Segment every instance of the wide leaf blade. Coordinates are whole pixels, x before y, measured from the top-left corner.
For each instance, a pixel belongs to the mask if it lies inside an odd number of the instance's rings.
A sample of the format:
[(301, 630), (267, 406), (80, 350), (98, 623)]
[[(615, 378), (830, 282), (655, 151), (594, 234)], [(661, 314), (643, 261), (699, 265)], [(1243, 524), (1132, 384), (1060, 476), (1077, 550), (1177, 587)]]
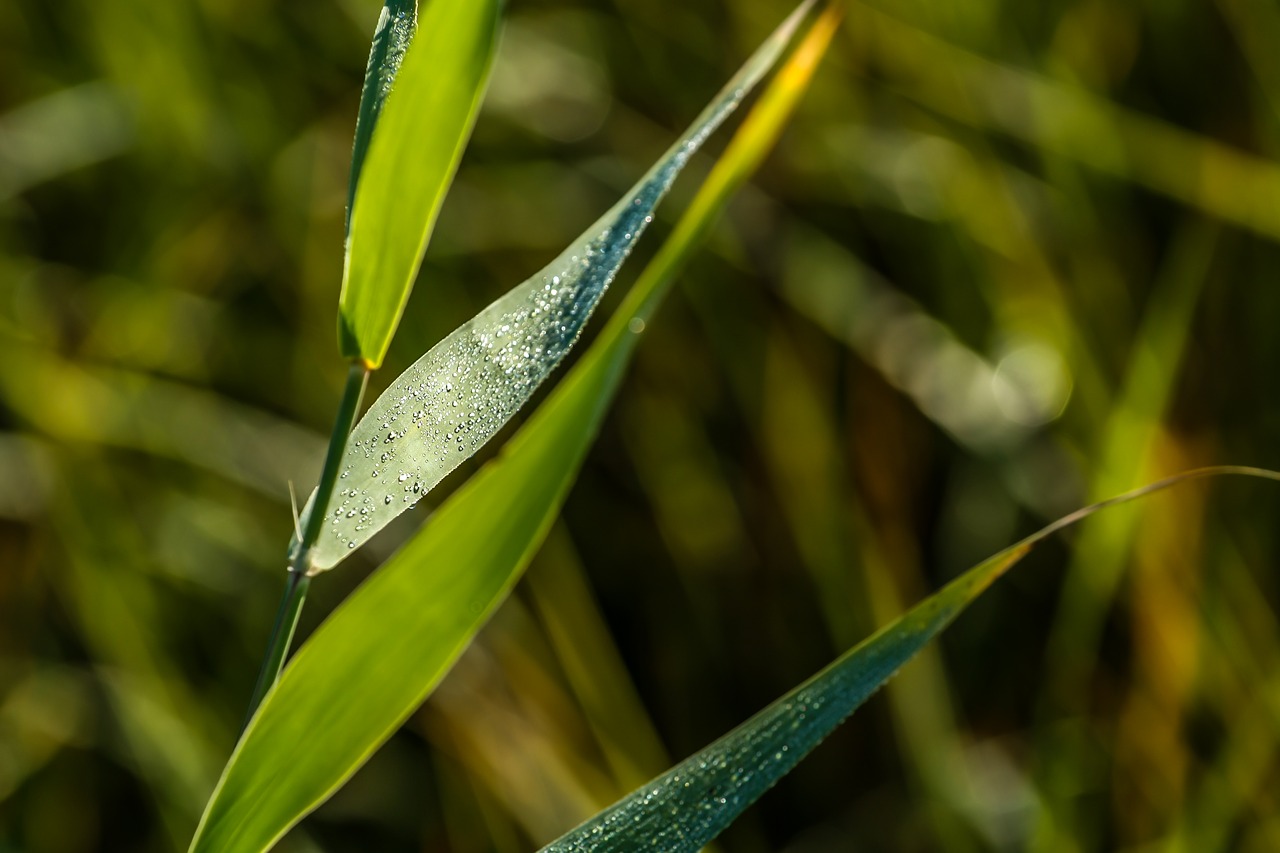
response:
[(530, 397), (574, 345), (593, 310), (652, 217), (652, 213), (691, 156), (775, 62), (811, 4), (805, 3), (771, 35), (674, 145), (622, 199), (547, 267), (516, 287), (443, 339), (396, 379), (370, 408), (351, 433), (339, 491), (327, 509), (330, 516), (311, 554), (315, 570), (330, 569), (410, 506), (496, 434)]
[(616, 389), (638, 337), (632, 319), (649, 319), (680, 262), (692, 252), (698, 237), (772, 142), (817, 60), (813, 50), (796, 52), (805, 73), (795, 73), (796, 59), (785, 68), (744, 125), (669, 240), (590, 349), (492, 463), (485, 467), (439, 508), (430, 522), (332, 614), (301, 648), (247, 727), (208, 805), (192, 847), (193, 851), (259, 851), (267, 848), (293, 824), (341, 786), (429, 694), (517, 579), (553, 522)]
[(370, 115), (372, 137), (362, 166), (354, 162), (355, 184), (339, 308), (339, 337), (343, 355), (375, 368), (381, 364), (410, 293), (431, 232), (473, 126), (489, 74), (498, 30), (500, 0), (432, 0), (421, 15), (418, 32), (408, 47), (375, 124)]

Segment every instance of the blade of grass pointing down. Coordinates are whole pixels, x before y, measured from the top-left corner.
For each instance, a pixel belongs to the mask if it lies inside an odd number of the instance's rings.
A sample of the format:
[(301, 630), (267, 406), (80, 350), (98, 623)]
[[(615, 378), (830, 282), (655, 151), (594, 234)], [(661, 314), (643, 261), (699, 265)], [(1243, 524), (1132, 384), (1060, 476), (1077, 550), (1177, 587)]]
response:
[(1187, 472), (1076, 511), (979, 564), (839, 658), (835, 662), (725, 736), (544, 848), (542, 853), (558, 853), (660, 850), (669, 853), (694, 853), (709, 843), (755, 800), (781, 778), (961, 613), (974, 600), (1040, 541), (1098, 511), (1195, 478), (1231, 474), (1280, 480), (1280, 473), (1230, 465)]
[(595, 343), (501, 453), (446, 502), (420, 532), (340, 606), (300, 649), (245, 730), (205, 811), (190, 850), (253, 853), (269, 848), (295, 823), (335, 792), (425, 699), (507, 593), (540, 544), (556, 516), (622, 376), (641, 327), (652, 314), (681, 262), (693, 251), (701, 234), (771, 145), (827, 44), (839, 15), (828, 10), (755, 107), (674, 232)]
[(652, 217), (652, 213), (691, 156), (765, 74), (791, 38), (812, 2), (805, 2), (772, 34), (671, 148), (625, 196), (545, 269), (515, 288), (442, 340), (392, 383), (357, 424), (350, 437), (339, 491), (327, 509), (330, 516), (310, 556), (316, 570), (330, 569), (415, 502), (498, 432), (546, 379), (577, 340), (590, 315)]
[[(339, 303), (339, 338), (343, 355), (374, 370), (381, 364), (409, 296), (433, 226), (468, 140), (484, 92), (497, 39), (500, 0), (431, 0), (422, 15), (418, 32), (406, 50), (403, 44), (409, 24), (400, 18), (403, 2), (384, 8), (383, 18), (390, 30), (380, 28), (370, 60), (374, 91), (367, 76), (353, 159), (353, 190), (343, 282)], [(371, 134), (367, 155), (362, 158), (361, 133)], [(397, 73), (394, 69), (396, 51), (405, 51)], [(386, 49), (383, 64), (375, 69), (381, 47)], [(394, 76), (394, 89), (384, 90)]]

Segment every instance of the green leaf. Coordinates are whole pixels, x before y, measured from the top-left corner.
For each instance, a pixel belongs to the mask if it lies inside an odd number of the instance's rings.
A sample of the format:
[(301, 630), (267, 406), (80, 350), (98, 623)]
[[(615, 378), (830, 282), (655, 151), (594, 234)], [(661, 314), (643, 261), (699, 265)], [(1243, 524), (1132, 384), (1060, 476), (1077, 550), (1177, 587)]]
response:
[(725, 736), (544, 848), (543, 853), (653, 849), (670, 853), (699, 851), (732, 823), (741, 812), (782, 777), (956, 617), (984, 589), (1024, 555), (1030, 546), (1022, 543), (982, 563), (837, 660), (828, 667)]
[[(410, 293), (434, 223), (468, 140), (484, 91), (497, 38), (500, 0), (431, 0), (422, 15), (418, 32), (404, 55), (397, 74), (392, 71), (394, 52), (403, 47), (403, 28), (379, 31), (389, 60), (375, 75), (373, 100), (368, 102), (370, 82), (367, 78), (355, 154), (360, 157), (360, 131), (369, 125), (372, 137), (362, 166), (353, 160), (355, 182), (339, 311), (339, 335), (342, 354), (373, 369), (381, 364)], [(388, 95), (380, 87), (393, 75), (396, 83)], [(378, 116), (377, 97), (387, 98)], [(384, 19), (392, 24), (391, 12), (384, 8)]]
[(501, 429), (552, 372), (576, 341), (605, 291), (651, 219), (654, 210), (692, 155), (771, 67), (809, 8), (807, 2), (774, 32), (679, 139), (629, 192), (547, 267), (507, 293), (433, 347), (386, 388), (351, 433), (337, 496), (329, 504), (330, 517), (310, 555), (316, 570), (330, 569), (418, 500)]
[[(263, 702), (241, 738), (208, 805), (190, 849), (194, 851), (262, 851), (345, 782), (429, 694), (517, 580), (553, 522), (619, 382), (639, 335), (637, 321), (650, 317), (680, 262), (692, 252), (698, 237), (777, 134), (804, 81), (788, 66), (772, 85), (732, 143), (672, 236), (590, 349), (498, 456), (441, 506), (429, 523), (332, 614), (302, 647)], [(783, 25), (793, 30), (799, 20), (793, 16)]]
[(661, 850), (665, 853), (694, 853), (709, 843), (763, 793), (787, 773), (993, 583), (1043, 539), (1105, 508), (1127, 503), (1189, 480), (1218, 475), (1240, 475), (1280, 481), (1280, 472), (1236, 466), (1219, 466), (1189, 471), (1073, 512), (971, 569), (728, 734), (545, 847), (540, 853), (557, 853)]
[(417, 27), (417, 0), (386, 0), (375, 30), (358, 111), (352, 158), (347, 209), (349, 229), (351, 212), (354, 206), (356, 188), (370, 140), (383, 105), (389, 93)]

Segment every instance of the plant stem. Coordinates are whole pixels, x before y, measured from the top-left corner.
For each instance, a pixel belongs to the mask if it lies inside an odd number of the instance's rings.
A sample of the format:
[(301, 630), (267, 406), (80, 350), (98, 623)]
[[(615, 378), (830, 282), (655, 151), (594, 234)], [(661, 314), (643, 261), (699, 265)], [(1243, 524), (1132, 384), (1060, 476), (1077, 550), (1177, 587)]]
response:
[(290, 571), (310, 573), (310, 550), (318, 538), (339, 473), (342, 459), (345, 452), (347, 439), (351, 431), (363, 394), (369, 372), (362, 363), (353, 363), (350, 367), (343, 395), (335, 421), (314, 502), (303, 523), (303, 536), (298, 548), (290, 555)]
[(290, 550), (287, 582), (245, 720), (246, 727), (267, 692), (277, 681), (293, 637), (311, 580), (311, 550), (319, 536), (339, 473), (348, 438), (361, 402), (369, 371), (363, 364), (355, 363), (350, 367), (323, 465), (318, 487), (302, 522), (301, 540)]
[(280, 604), (267, 647), (242, 728), (246, 728), (268, 690), (274, 685), (279, 675), (292, 640), (311, 579), (305, 573), (289, 570), (287, 577), (286, 588)]

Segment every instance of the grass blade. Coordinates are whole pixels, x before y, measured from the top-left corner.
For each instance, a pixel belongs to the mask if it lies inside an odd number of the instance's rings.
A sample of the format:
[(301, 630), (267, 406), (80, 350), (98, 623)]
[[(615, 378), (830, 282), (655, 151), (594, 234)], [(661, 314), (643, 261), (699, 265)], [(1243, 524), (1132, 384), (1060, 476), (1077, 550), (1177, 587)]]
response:
[(347, 209), (349, 230), (358, 179), (377, 120), (417, 28), (417, 0), (386, 0), (374, 33), (358, 112), (351, 167)]
[(1044, 538), (1103, 509), (1132, 501), (1191, 479), (1229, 474), (1280, 480), (1280, 473), (1232, 466), (1194, 470), (1073, 512), (976, 566), (845, 654), (825, 669), (722, 738), (543, 849), (542, 853), (560, 853), (624, 851), (654, 849), (670, 853), (694, 853), (710, 842), (744, 810), (791, 769), (993, 583)]
[(313, 565), (320, 570), (331, 568), (420, 498), (498, 432), (551, 373), (575, 343), (595, 307), (651, 219), (652, 213), (691, 156), (772, 66), (812, 3), (806, 2), (781, 24), (650, 171), (613, 207), (547, 267), (512, 290), (438, 343), (390, 385), (356, 426), (350, 438), (340, 494), (330, 508), (331, 518), (312, 553)]
[[(339, 335), (342, 354), (373, 369), (381, 364), (412, 288), (428, 239), (469, 137), (485, 88), (498, 34), (500, 0), (433, 0), (423, 12), (419, 29), (395, 74), (395, 85), (372, 128), (377, 100), (362, 104), (354, 157), (360, 158), (360, 132), (367, 126), (372, 137), (362, 164), (353, 159), (355, 181), (339, 313)], [(401, 36), (388, 32), (385, 45), (392, 56)], [(364, 121), (366, 105), (370, 110), (369, 121)], [(375, 42), (372, 64), (380, 46)]]
[(737, 135), (668, 241), (591, 348), (495, 460), (443, 504), (428, 524), (330, 616), (301, 648), (242, 736), (208, 805), (191, 847), (191, 851), (262, 851), (345, 782), (429, 694), (511, 588), (550, 528), (623, 374), (638, 337), (631, 320), (649, 318), (680, 264), (735, 188), (744, 181), (778, 133), (830, 37), (837, 16), (829, 11), (770, 87)]
[(947, 625), (992, 582), (1024, 555), (1030, 546), (1019, 545), (979, 565), (733, 731), (543, 849), (543, 853), (652, 849), (668, 852), (701, 850), (763, 793), (781, 778)]

